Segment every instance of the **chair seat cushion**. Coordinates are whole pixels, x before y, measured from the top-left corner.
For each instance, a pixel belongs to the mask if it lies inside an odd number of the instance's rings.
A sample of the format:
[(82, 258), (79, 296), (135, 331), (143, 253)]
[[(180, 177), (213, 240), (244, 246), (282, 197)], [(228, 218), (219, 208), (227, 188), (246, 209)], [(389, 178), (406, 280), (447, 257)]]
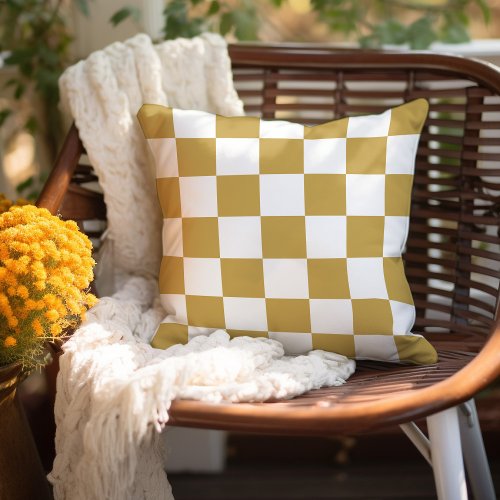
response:
[(410, 334), (416, 315), (401, 256), (407, 236), (415, 156), (420, 133), (427, 115), (428, 103), (421, 98), (378, 115), (341, 119), (313, 127), (282, 121), (267, 121), (252, 117), (224, 117), (203, 112), (174, 109), (156, 105), (144, 105), (137, 115), (156, 161), (158, 195), (164, 217), (160, 293), (167, 315), (153, 339), (153, 346), (163, 348), (223, 328), (233, 335), (267, 337), (280, 341), (288, 354), (299, 354), (318, 348), (355, 358), (424, 364), (436, 362), (436, 352), (422, 336)]

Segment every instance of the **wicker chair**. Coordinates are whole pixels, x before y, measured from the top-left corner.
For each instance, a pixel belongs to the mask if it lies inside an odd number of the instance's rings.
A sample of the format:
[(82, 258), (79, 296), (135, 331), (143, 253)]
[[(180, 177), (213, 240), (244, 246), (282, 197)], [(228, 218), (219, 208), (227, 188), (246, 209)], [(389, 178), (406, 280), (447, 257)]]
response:
[[(450, 500), (467, 499), (462, 449), (473, 495), (480, 500), (495, 498), (474, 404), (473, 396), (500, 375), (499, 283), (500, 279), (500, 164), (500, 71), (491, 65), (459, 57), (426, 53), (396, 53), (337, 51), (324, 47), (235, 45), (230, 47), (236, 85), (248, 113), (312, 124), (347, 115), (374, 113), (420, 96), (429, 100), (430, 110), (417, 155), (409, 237), (404, 261), (418, 312), (414, 331), (425, 335), (439, 350), (439, 362), (431, 366), (412, 367), (359, 361), (357, 373), (344, 386), (314, 391), (290, 401), (271, 401), (260, 404), (209, 404), (192, 401), (175, 401), (170, 410), (171, 425), (258, 433), (323, 436), (367, 432), (398, 424), (433, 467), (439, 498)], [(85, 152), (74, 125), (70, 130), (56, 164), (39, 200), (39, 205), (78, 221), (107, 218), (102, 196), (84, 186), (97, 180), (90, 167), (79, 159)], [(415, 419), (427, 417), (429, 439), (414, 423)]]

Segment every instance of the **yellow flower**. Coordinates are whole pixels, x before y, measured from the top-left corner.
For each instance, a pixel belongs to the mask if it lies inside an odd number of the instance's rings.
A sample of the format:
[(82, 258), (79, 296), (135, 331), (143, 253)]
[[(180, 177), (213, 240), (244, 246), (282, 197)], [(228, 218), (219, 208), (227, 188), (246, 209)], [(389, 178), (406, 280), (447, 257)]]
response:
[[(31, 205), (13, 206), (0, 196), (0, 207), (6, 207), (7, 211), (0, 212), (0, 324), (4, 325), (4, 339), (12, 338), (21, 351), (26, 351), (24, 360), (29, 362), (43, 339), (61, 335), (66, 328), (75, 327), (83, 316), (87, 308), (92, 307), (98, 300), (87, 291), (93, 278), (92, 269), (95, 263), (92, 257), (92, 246), (89, 239), (79, 231), (77, 224), (72, 221), (64, 221), (45, 210)], [(0, 348), (0, 365), (5, 361)]]
[(34, 283), (36, 289), (41, 291), (45, 289), (46, 287), (46, 285), (44, 281), (43, 280), (39, 280)]
[(4, 347), (8, 348), (13, 347), (17, 344), (17, 340), (12, 336), (7, 336), (4, 341)]
[(29, 311), (37, 309), (37, 301), (35, 301), (31, 299), (27, 299), (24, 305), (25, 309)]
[(45, 314), (46, 317), (49, 321), (54, 322), (58, 320), (60, 316), (56, 309), (49, 309)]
[(38, 337), (42, 336), (44, 332), (43, 333), (43, 328), (39, 319), (35, 319), (32, 323), (32, 326), (35, 333)]
[(14, 328), (18, 325), (18, 321), (17, 318), (11, 315), (7, 317), (8, 321), (8, 325), (10, 328)]
[(97, 304), (98, 300), (96, 296), (90, 293), (88, 293), (87, 296), (87, 303), (88, 307), (92, 307)]
[(57, 324), (52, 324), (50, 328), (51, 334), (55, 336), (57, 336), (61, 334), (62, 330), (61, 326)]

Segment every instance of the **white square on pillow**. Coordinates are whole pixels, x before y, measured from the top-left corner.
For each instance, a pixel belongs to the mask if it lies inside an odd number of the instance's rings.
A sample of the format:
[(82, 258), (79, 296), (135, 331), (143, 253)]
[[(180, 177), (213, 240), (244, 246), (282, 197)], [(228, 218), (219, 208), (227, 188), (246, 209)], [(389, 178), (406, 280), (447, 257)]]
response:
[(259, 138), (218, 138), (216, 141), (216, 169), (217, 175), (238, 175), (259, 174)]
[(406, 135), (390, 136), (387, 138), (386, 157), (386, 174), (414, 174), (414, 167), (415, 155), (420, 136), (417, 134), (411, 135)]
[(163, 255), (170, 256), (183, 257), (182, 221), (182, 218), (168, 218), (163, 220), (162, 236), (163, 250)]
[(347, 299), (311, 299), (310, 303), (311, 325), (312, 333), (316, 333), (353, 334), (353, 319), (352, 302)]
[(348, 279), (351, 299), (372, 299), (376, 298), (383, 299), (388, 299), (388, 295), (385, 282), (382, 258), (348, 258), (347, 263)]
[(219, 217), (218, 221), (219, 227), (219, 236), (220, 254), (221, 258), (262, 258), (262, 250), (261, 221), (260, 217)]
[(187, 323), (187, 317), (186, 296), (183, 294), (161, 294), (161, 303), (167, 314), (169, 321), (186, 325)]
[(306, 238), (307, 254), (308, 258), (344, 258), (347, 256), (346, 229), (346, 217), (342, 216), (306, 216)]
[(307, 353), (313, 349), (312, 340), (312, 335), (308, 333), (280, 332), (269, 332), (269, 338), (277, 341), (283, 344), (286, 355), (295, 355)]
[(265, 297), (270, 298), (286, 298), (305, 299), (309, 298), (308, 278), (307, 259), (263, 259)]
[(163, 138), (161, 139), (149, 139), (148, 141), (153, 155), (155, 159), (157, 171), (156, 178), (179, 177), (176, 142), (176, 138)]
[(340, 138), (333, 138), (331, 139), (326, 139), (304, 140), (304, 170), (305, 174), (314, 173), (346, 174), (346, 139)]
[(388, 135), (389, 131), (391, 116), (391, 111), (389, 110), (381, 114), (377, 115), (364, 116), (350, 117), (348, 121), (347, 138), (384, 137)]
[(216, 117), (217, 116), (200, 111), (192, 110), (183, 110), (173, 109), (173, 115), (174, 129), (176, 138), (216, 138)]
[(217, 200), (217, 185), (215, 176), (199, 176), (197, 177), (180, 177), (179, 181), (181, 201), (181, 207), (182, 217), (217, 217), (218, 213)]
[(305, 215), (304, 186), (304, 174), (265, 174), (260, 176), (260, 191), (261, 215), (266, 216), (296, 216)]
[(239, 330), (268, 331), (265, 298), (259, 298), (223, 297), (224, 306), (225, 324), (227, 329)]
[(186, 295), (213, 296), (222, 296), (222, 284), (220, 259), (214, 258), (184, 258), (184, 273), (185, 289)]
[(408, 232), (409, 224), (409, 218), (402, 216), (385, 216), (384, 233), (383, 256), (386, 257), (400, 257), (402, 253)]
[(393, 335), (402, 335), (406, 334), (411, 331), (415, 321), (415, 307), (409, 304), (391, 300), (390, 303), (393, 319)]
[(356, 358), (361, 359), (367, 359), (399, 362), (399, 357), (393, 335), (370, 335), (355, 335), (354, 338), (356, 354)]
[(304, 139), (304, 126), (300, 124), (277, 120), (275, 121), (271, 121), (261, 120), (260, 125), (260, 138), (273, 138), (296, 139)]
[(385, 213), (385, 175), (371, 174), (346, 174), (346, 209), (347, 215), (374, 216), (383, 216)]

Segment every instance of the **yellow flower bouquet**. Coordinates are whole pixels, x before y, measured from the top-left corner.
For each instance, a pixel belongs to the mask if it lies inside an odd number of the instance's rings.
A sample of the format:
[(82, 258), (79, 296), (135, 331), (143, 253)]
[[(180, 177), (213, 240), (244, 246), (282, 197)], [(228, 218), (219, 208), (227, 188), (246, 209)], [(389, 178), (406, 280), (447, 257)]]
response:
[(24, 370), (29, 370), (43, 363), (44, 342), (63, 335), (80, 322), (86, 310), (96, 302), (96, 298), (88, 290), (93, 277), (92, 245), (87, 236), (79, 231), (77, 224), (73, 221), (63, 221), (46, 210), (31, 205), (9, 206), (9, 202), (2, 197), (0, 211), (0, 367), (13, 362), (22, 362)]

